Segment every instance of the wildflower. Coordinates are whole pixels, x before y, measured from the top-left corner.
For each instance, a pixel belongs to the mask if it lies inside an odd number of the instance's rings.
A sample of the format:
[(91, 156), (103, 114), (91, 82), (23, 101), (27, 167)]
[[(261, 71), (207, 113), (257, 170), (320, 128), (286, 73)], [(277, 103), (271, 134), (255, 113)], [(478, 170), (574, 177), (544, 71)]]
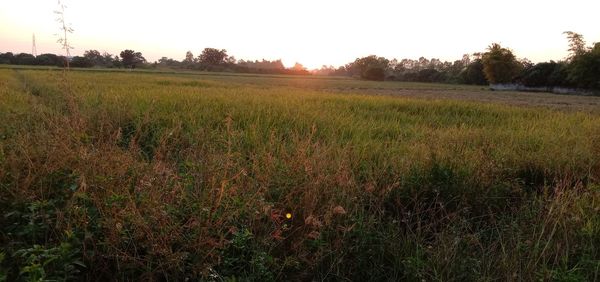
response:
[(288, 213), (285, 214), (286, 219), (291, 219), (292, 218), (292, 214), (288, 212)]

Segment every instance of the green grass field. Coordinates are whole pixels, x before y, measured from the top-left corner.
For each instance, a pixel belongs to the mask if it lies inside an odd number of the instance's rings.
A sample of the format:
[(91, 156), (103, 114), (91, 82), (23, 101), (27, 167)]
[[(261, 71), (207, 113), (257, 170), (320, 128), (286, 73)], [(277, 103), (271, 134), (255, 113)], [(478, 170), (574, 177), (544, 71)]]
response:
[(63, 71), (0, 68), (0, 280), (164, 280), (267, 281), (271, 280), (436, 281), (510, 281), (515, 280), (594, 281), (600, 279), (600, 98), (567, 96), (538, 93), (498, 93), (471, 86), (386, 82), (369, 82), (340, 78), (140, 72)]

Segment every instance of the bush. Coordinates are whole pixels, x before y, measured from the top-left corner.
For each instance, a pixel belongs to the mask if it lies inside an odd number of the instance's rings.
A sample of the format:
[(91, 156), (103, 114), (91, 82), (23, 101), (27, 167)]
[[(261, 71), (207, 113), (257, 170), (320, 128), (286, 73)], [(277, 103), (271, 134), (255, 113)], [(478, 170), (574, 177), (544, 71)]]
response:
[(81, 241), (73, 231), (60, 232), (52, 227), (57, 225), (58, 210), (63, 208), (63, 200), (51, 200), (49, 201), (37, 201), (27, 204), (10, 205), (10, 209), (2, 213), (2, 224), (0, 240), (4, 247), (3, 251), (0, 255), (0, 273), (4, 273), (5, 278), (12, 280), (22, 279), (28, 281), (41, 281), (54, 280), (59, 281), (72, 280), (79, 276), (81, 271), (86, 268), (83, 262), (82, 245)]

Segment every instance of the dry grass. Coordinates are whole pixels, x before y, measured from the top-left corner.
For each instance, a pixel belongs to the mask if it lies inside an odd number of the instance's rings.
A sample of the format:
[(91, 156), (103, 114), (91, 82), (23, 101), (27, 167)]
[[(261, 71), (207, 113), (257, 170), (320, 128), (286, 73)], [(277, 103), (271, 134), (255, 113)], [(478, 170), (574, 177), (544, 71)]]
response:
[[(560, 110), (454, 100), (436, 100), (332, 93), (341, 88), (367, 87), (359, 92), (382, 91), (368, 87), (395, 88), (401, 84), (380, 84), (341, 80), (319, 81), (327, 87), (315, 86), (315, 81), (285, 78), (188, 76), (161, 74), (70, 72), (68, 94), (54, 71), (0, 70), (0, 156), (0, 171), (3, 257), (8, 279), (58, 278), (74, 275), (89, 280), (131, 279), (152, 280), (200, 278), (217, 280), (235, 277), (253, 280), (521, 280), (599, 279), (600, 202), (600, 116), (593, 111)], [(423, 85), (404, 84), (411, 93), (437, 92), (470, 96), (473, 88), (426, 90)], [(52, 263), (44, 264), (46, 255), (60, 253)], [(43, 246), (41, 250), (26, 249), (36, 244)], [(87, 266), (82, 268), (74, 258), (78, 258)]]

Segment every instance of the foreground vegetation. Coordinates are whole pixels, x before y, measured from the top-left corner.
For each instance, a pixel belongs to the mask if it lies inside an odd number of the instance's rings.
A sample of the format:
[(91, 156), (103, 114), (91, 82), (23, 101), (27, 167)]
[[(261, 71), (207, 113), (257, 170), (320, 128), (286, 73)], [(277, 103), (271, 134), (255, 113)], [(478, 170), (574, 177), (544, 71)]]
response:
[(450, 100), (428, 100), (354, 94), (376, 87), (386, 88), (393, 84), (336, 80), (337, 88), (348, 84), (358, 91), (349, 93), (302, 86), (301, 79), (270, 78), (269, 83), (250, 77), (218, 77), (165, 74), (70, 72), (0, 69), (0, 234), (0, 280), (80, 279), (85, 280), (183, 280), (188, 277), (209, 280), (433, 280), (454, 281), (485, 280), (599, 280), (600, 276), (600, 117), (597, 111), (573, 111)]

